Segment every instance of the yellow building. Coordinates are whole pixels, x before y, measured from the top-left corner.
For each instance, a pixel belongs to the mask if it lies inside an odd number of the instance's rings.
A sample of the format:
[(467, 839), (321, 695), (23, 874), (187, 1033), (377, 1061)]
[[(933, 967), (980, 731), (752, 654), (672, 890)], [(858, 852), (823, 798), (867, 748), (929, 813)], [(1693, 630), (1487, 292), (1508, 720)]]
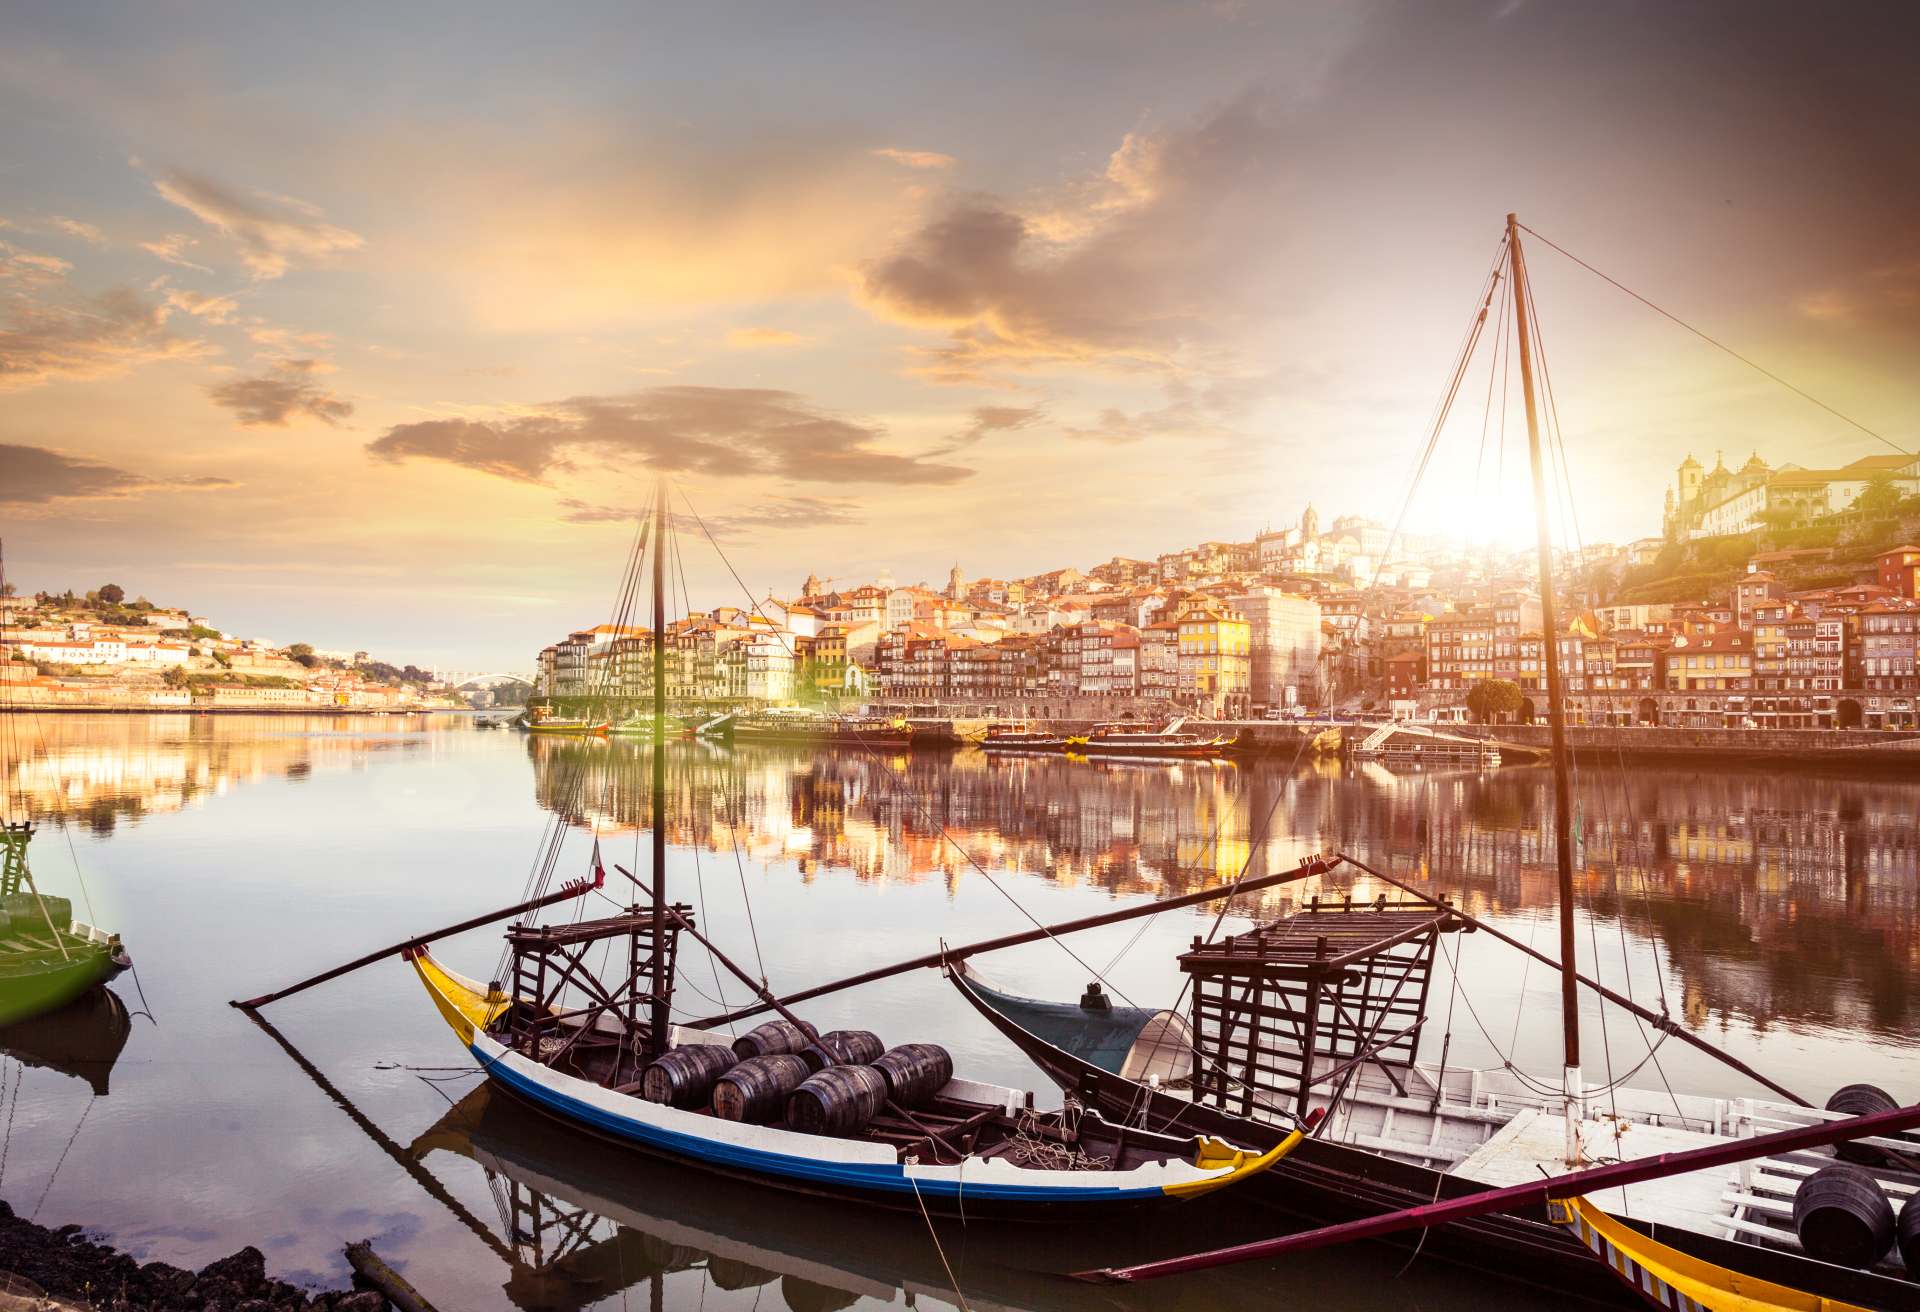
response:
[(1677, 636), (1669, 651), (1666, 664), (1667, 686), (1670, 691), (1746, 691), (1752, 687), (1753, 664), (1752, 644), (1746, 634), (1733, 630), (1724, 630), (1699, 637)]
[(1208, 598), (1189, 606), (1178, 618), (1177, 694), (1182, 704), (1212, 717), (1238, 717), (1249, 713), (1251, 682), (1251, 636), (1249, 623), (1242, 614)]

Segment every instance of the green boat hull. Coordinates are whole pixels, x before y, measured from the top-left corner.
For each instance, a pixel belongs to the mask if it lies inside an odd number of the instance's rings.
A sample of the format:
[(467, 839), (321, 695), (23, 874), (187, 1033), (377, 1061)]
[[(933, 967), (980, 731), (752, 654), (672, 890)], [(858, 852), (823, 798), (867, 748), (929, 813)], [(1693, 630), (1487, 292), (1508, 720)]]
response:
[(111, 950), (105, 944), (70, 940), (65, 956), (57, 948), (18, 953), (0, 952), (0, 1029), (70, 1004), (90, 989), (107, 981), (120, 968)]

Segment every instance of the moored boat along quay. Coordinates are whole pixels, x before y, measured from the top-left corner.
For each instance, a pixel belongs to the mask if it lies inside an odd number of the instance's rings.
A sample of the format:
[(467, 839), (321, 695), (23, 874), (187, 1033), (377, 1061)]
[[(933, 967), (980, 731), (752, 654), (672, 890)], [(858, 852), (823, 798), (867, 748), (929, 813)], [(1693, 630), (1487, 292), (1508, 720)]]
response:
[[(268, 1275), (263, 1253), (252, 1245), (194, 1271), (159, 1261), (142, 1262), (110, 1245), (91, 1238), (76, 1224), (49, 1229), (15, 1214), (11, 1206), (0, 1199), (0, 1306), (27, 1308), (97, 1308), (125, 1312), (382, 1312), (391, 1305), (383, 1293), (371, 1290), (308, 1290)], [(21, 1289), (21, 1279), (45, 1294), (47, 1302)], [(21, 1301), (4, 1301), (10, 1292)]]

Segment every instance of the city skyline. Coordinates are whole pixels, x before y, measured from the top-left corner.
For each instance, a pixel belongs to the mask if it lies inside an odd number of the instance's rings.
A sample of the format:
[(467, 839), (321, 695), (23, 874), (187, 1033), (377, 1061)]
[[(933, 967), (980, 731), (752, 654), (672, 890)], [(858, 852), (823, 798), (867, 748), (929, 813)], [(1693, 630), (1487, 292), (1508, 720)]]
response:
[[(552, 18), (422, 9), (364, 24), (327, 14), (22, 11), (0, 66), (0, 101), (21, 129), (0, 179), (0, 502), (11, 575), (26, 589), (118, 583), (253, 632), (434, 662), (516, 668), (551, 634), (602, 612), (649, 478), (663, 468), (728, 532), (727, 548), (755, 591), (789, 591), (802, 573), (940, 579), (952, 562), (999, 577), (1250, 536), (1312, 503), (1389, 523), (1506, 211), (1910, 450), (1920, 287), (1911, 14), (1860, 8), (1843, 23), (1785, 4), (1606, 14), (1492, 0), (1439, 6), (1150, 5), (976, 15), (763, 10), (744, 46), (737, 17), (584, 10)], [(1616, 541), (1658, 534), (1660, 495), (1683, 454), (1833, 467), (1886, 447), (1768, 384), (1536, 244), (1532, 256), (1585, 537)], [(1457, 423), (1409, 527), (1524, 526), (1518, 448), (1476, 459), (1477, 413)], [(695, 604), (740, 603), (721, 565), (687, 553)]]

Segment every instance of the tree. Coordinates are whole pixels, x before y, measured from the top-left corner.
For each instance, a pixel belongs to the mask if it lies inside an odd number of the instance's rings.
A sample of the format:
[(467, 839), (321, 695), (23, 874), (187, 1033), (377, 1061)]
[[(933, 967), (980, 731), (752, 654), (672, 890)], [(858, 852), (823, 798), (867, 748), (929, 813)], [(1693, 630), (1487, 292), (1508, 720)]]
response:
[(1470, 712), (1478, 722), (1485, 724), (1494, 722), (1496, 718), (1510, 719), (1518, 715), (1526, 701), (1520, 687), (1511, 681), (1500, 679), (1487, 679), (1477, 683), (1468, 692), (1466, 702)]
[(1902, 499), (1902, 494), (1889, 473), (1883, 471), (1873, 475), (1855, 501), (1855, 507), (1865, 518), (1878, 519), (1891, 517), (1897, 510)]
[(162, 674), (163, 682), (167, 687), (176, 689), (188, 686), (188, 676), (186, 670), (180, 666), (171, 666)]
[(119, 605), (125, 598), (125, 592), (118, 584), (110, 583), (100, 588), (97, 595), (100, 601), (113, 605)]
[(306, 643), (295, 643), (287, 648), (289, 658), (307, 668), (311, 669), (320, 663), (311, 645)]

